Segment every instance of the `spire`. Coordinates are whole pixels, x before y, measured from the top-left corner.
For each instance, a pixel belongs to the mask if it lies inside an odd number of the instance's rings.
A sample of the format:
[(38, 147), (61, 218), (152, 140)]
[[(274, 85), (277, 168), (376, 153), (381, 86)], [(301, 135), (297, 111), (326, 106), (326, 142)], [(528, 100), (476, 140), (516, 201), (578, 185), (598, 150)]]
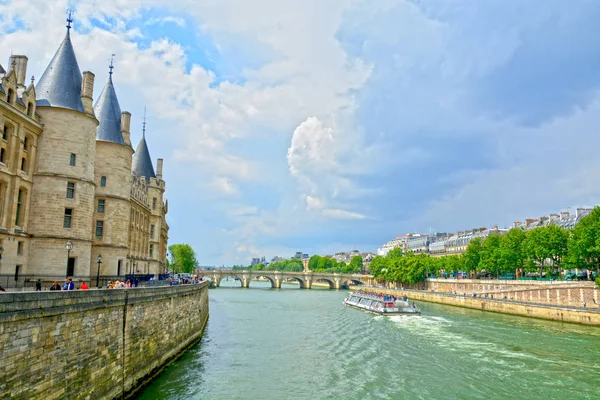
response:
[(69, 9), (68, 11), (67, 22), (66, 29), (67, 27), (67, 32), (69, 32), (71, 28), (71, 25), (73, 21), (73, 17), (72, 19), (73, 14), (72, 9)]
[(115, 54), (112, 54), (110, 61), (109, 70), (109, 79), (113, 80), (112, 79), (112, 77), (114, 65), (114, 60)]
[(94, 107), (94, 112), (99, 122), (96, 139), (102, 141), (112, 142), (125, 145), (122, 133), (121, 126), (121, 110), (112, 80), (113, 59), (111, 59), (110, 66), (109, 79), (102, 91)]
[(145, 137), (146, 117), (144, 112), (143, 132), (143, 136), (138, 145), (133, 157), (132, 166), (132, 171), (138, 176), (144, 176), (148, 182), (152, 178), (156, 178), (153, 166), (152, 161), (148, 148)]
[(86, 113), (80, 97), (81, 93), (82, 77), (71, 41), (70, 36), (71, 24), (73, 20), (71, 11), (69, 11), (69, 15), (67, 19), (67, 32), (65, 37), (51, 61), (36, 85), (37, 101), (37, 106), (46, 106), (66, 108)]

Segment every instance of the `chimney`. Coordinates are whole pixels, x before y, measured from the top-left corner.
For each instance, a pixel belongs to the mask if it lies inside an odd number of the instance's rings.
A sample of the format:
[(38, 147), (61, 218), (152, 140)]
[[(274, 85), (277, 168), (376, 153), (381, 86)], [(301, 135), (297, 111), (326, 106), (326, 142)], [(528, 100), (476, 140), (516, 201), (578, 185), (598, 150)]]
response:
[(460, 231), (456, 234), (459, 236), (463, 236), (464, 232), (462, 231)]
[(496, 224), (493, 228), (494, 231), (498, 231), (498, 227)]
[(13, 55), (10, 60), (11, 66), (11, 71), (13, 67), (16, 75), (17, 85), (19, 89), (25, 89), (25, 84), (28, 58), (23, 55)]
[(121, 114), (121, 126), (122, 134), (124, 141), (126, 145), (131, 146), (130, 137), (130, 127), (131, 113), (127, 112), (128, 111), (123, 111)]
[(82, 84), (81, 91), (81, 99), (85, 109), (86, 113), (93, 115), (93, 93), (94, 81), (95, 75), (89, 71), (84, 71), (83, 74)]
[(522, 225), (522, 222), (520, 221), (516, 221), (513, 223), (513, 227), (516, 228)]
[(561, 212), (560, 215), (561, 220), (563, 220), (569, 218), (570, 213), (567, 211), (563, 212)]
[(157, 181), (161, 181), (162, 180), (163, 164), (163, 160), (162, 158), (158, 158), (157, 161), (157, 168), (156, 175)]
[(576, 211), (576, 218), (578, 218), (582, 216), (585, 212), (589, 210), (590, 209), (584, 208), (577, 208)]
[(550, 214), (550, 220), (553, 221), (559, 218), (560, 216), (557, 214)]
[(480, 229), (479, 227), (479, 232), (483, 232), (487, 230), (487, 228), (485, 227), (481, 227)]

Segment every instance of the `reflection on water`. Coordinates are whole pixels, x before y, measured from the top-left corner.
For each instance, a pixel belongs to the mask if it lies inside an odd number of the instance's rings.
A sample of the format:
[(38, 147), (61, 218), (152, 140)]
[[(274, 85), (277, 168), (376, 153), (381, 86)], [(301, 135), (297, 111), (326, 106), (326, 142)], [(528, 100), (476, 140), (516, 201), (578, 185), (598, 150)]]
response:
[(494, 399), (516, 398), (593, 399), (600, 391), (600, 330), (596, 328), (508, 316), (420, 302), (423, 316), (379, 316), (344, 307), (342, 301), (346, 293), (327, 290), (302, 290), (296, 285), (285, 285), (279, 290), (271, 290), (269, 282), (252, 282), (250, 289), (227, 288), (241, 283), (230, 280), (221, 282), (223, 287), (210, 291), (210, 320), (202, 341), (172, 365), (141, 394), (142, 399), (429, 399), (467, 398)]

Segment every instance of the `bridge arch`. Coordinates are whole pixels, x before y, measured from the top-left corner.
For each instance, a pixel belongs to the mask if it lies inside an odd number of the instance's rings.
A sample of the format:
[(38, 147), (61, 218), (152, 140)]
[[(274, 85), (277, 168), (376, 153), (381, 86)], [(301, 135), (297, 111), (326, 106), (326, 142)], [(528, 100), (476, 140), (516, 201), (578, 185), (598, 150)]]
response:
[[(254, 275), (253, 277), (252, 275), (252, 280), (259, 280), (260, 278), (264, 278), (268, 280), (270, 282), (271, 286), (271, 288), (276, 288), (277, 286), (274, 279), (272, 277), (265, 275)], [(250, 284), (249, 282), (249, 286), (250, 288)]]
[(312, 288), (314, 288), (314, 285), (317, 283), (326, 283), (329, 285), (329, 289), (334, 289), (336, 286), (334, 282), (331, 279), (323, 277), (315, 277), (312, 282)]
[(305, 280), (300, 277), (296, 276), (284, 276), (284, 279), (288, 280), (293, 280), (299, 283), (299, 288), (304, 289), (306, 288), (306, 284)]

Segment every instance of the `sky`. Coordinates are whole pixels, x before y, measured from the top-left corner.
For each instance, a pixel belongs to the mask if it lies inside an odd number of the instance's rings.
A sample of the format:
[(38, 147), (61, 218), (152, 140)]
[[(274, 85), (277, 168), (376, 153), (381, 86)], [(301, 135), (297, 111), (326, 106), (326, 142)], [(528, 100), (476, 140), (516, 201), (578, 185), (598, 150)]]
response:
[(133, 148), (141, 138), (143, 110), (147, 106), (147, 140), (152, 158), (164, 157), (164, 178), (167, 183), (169, 242), (192, 244), (202, 265), (249, 264), (251, 257), (291, 256), (297, 251), (316, 255), (356, 249), (372, 252), (394, 237), (409, 232), (452, 232), (486, 226), (509, 227), (513, 222), (600, 202), (600, 26), (600, 2), (591, 0), (523, 0), (169, 0), (0, 0), (0, 63), (6, 68), (11, 53), (29, 56), (28, 75), (40, 76), (65, 35), (66, 8), (74, 8), (73, 41), (80, 68), (96, 73), (94, 94), (97, 98), (108, 77), (108, 59), (115, 53), (114, 82), (122, 110), (131, 111)]

